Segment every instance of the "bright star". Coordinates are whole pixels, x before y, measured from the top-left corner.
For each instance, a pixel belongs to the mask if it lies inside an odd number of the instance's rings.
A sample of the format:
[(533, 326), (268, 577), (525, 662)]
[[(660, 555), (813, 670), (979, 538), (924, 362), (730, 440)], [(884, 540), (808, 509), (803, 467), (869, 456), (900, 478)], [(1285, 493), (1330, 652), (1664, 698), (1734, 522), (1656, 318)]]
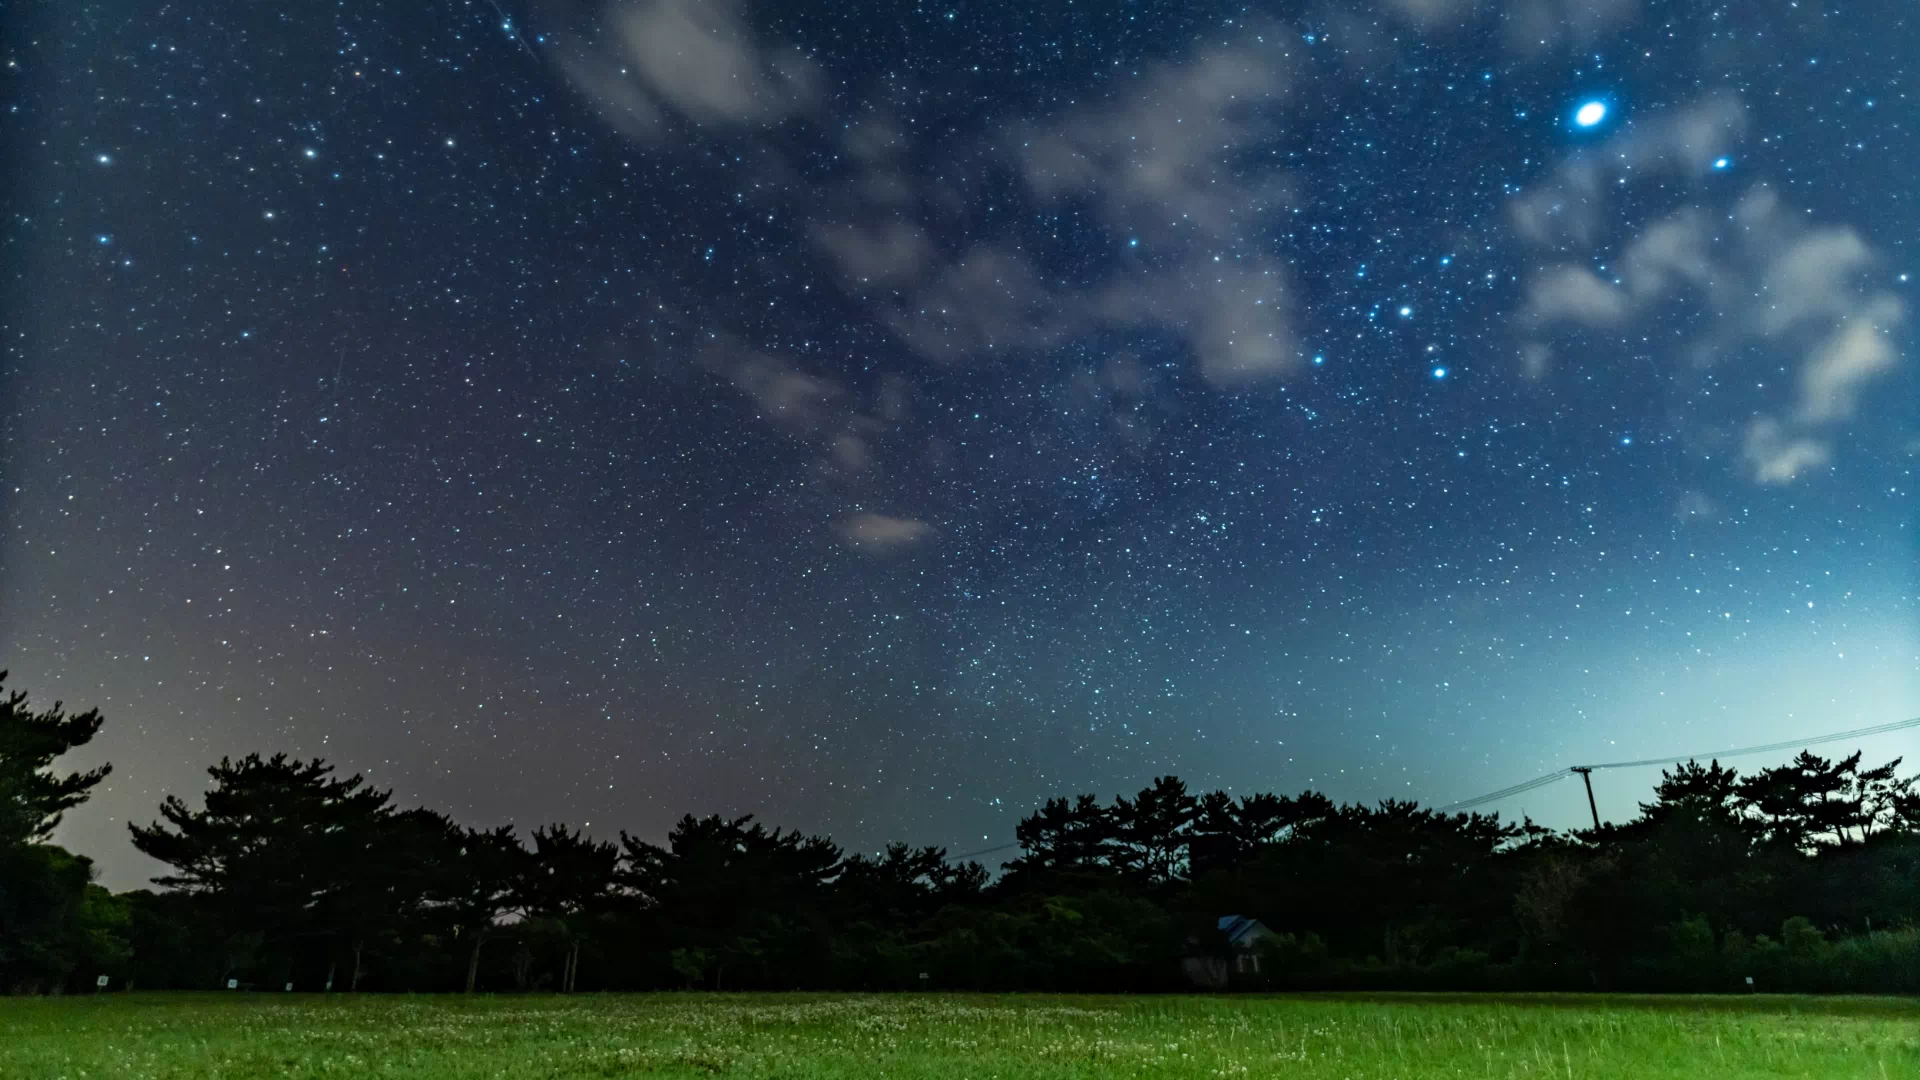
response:
[(105, 153), (99, 153), (96, 158), (97, 163), (104, 166), (111, 164), (111, 156)]
[(1603, 102), (1596, 100), (1592, 100), (1584, 103), (1579, 107), (1574, 117), (1575, 122), (1579, 127), (1590, 128), (1599, 124), (1608, 115), (1608, 106)]
[(306, 148), (303, 152), (304, 156), (309, 159), (314, 159), (317, 155), (317, 151), (312, 148)]
[(1444, 380), (1448, 375), (1448, 369), (1444, 366), (1435, 366), (1431, 371), (1431, 376), (1436, 380)]
[(1401, 317), (1411, 317), (1413, 310), (1411, 306), (1401, 306), (1398, 312)]
[(1720, 157), (1713, 162), (1713, 168), (1716, 170), (1724, 170), (1730, 167), (1731, 163), (1731, 159), (1727, 157)]

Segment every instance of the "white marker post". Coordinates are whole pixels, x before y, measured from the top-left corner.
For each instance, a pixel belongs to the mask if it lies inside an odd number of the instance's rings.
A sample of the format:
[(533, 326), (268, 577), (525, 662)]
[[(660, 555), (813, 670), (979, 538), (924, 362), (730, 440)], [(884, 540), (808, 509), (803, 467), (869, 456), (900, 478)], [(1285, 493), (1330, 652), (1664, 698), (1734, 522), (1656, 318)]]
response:
[(104, 989), (108, 987), (110, 980), (109, 975), (101, 974), (96, 978), (96, 987), (99, 989)]

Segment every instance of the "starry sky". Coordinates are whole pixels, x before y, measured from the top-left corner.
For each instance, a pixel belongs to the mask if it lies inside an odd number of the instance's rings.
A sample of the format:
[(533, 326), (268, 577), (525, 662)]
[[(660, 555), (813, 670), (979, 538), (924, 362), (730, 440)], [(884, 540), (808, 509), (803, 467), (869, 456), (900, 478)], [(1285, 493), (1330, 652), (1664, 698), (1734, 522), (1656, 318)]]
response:
[[(1046, 795), (1130, 791), (1167, 772), (1198, 786), (1449, 802), (1569, 765), (1762, 742), (1920, 716), (1914, 525), (1920, 391), (1914, 357), (1918, 26), (1902, 0), (1744, 5), (1623, 0), (1374, 0), (1247, 3), (612, 0), (149, 4), (95, 0), (11, 9), (3, 49), (6, 224), (0, 417), (0, 663), (37, 701), (101, 707), (109, 727), (79, 758), (117, 770), (59, 835), (124, 889), (152, 872), (125, 840), (165, 794), (201, 792), (207, 763), (254, 750), (319, 755), (473, 824), (562, 820), (656, 836), (683, 812), (754, 813), (865, 848), (895, 838), (965, 850), (999, 844)], [(1578, 825), (1585, 798), (1564, 783), (1497, 808)], [(1603, 814), (1626, 814), (1652, 777), (1618, 772), (1597, 783)], [(1879, 758), (1915, 748), (1910, 732), (1864, 743)]]

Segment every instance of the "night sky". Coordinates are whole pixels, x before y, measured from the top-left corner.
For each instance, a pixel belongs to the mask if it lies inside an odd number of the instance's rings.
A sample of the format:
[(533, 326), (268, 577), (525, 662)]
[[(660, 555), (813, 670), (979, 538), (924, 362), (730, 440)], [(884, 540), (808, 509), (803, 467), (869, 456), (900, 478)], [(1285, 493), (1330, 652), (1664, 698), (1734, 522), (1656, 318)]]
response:
[[(109, 726), (76, 764), (110, 759), (115, 775), (59, 834), (124, 889), (152, 872), (125, 839), (169, 791), (197, 798), (209, 762), (255, 750), (319, 755), (471, 824), (564, 820), (656, 837), (681, 813), (753, 813), (867, 849), (889, 839), (982, 849), (1050, 794), (1129, 792), (1170, 771), (1195, 786), (1450, 802), (1571, 764), (1736, 746), (1920, 716), (1915, 527), (1920, 385), (1912, 359), (1920, 256), (1920, 25), (1906, 0), (1737, 4), (1572, 0), (1355, 0), (1345, 3), (1024, 3), (358, 0), (330, 4), (31, 2), (9, 6), (4, 51), (4, 457), (0, 459), (0, 666), (38, 702), (101, 707)], [(1561, 826), (1586, 817), (1579, 789), (1563, 783), (1497, 807)], [(1653, 777), (1624, 771), (1599, 780), (1602, 813), (1627, 813)], [(1864, 744), (1877, 759), (1917, 749), (1911, 731)]]

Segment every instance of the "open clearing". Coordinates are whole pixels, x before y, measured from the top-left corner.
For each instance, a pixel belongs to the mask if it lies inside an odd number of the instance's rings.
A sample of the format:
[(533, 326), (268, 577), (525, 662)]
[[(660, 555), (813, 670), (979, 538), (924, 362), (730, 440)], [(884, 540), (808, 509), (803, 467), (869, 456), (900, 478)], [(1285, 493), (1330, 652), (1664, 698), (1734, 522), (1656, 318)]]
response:
[(1430, 1077), (1519, 1078), (1920, 1078), (1920, 1001), (1857, 998), (1546, 996), (1139, 997), (934, 995), (787, 995), (371, 996), (137, 994), (68, 999), (0, 999), (0, 1077), (15, 1078), (477, 1078), (674, 1077), (813, 1078), (1284, 1077), (1305, 1080), (1408, 1080)]

